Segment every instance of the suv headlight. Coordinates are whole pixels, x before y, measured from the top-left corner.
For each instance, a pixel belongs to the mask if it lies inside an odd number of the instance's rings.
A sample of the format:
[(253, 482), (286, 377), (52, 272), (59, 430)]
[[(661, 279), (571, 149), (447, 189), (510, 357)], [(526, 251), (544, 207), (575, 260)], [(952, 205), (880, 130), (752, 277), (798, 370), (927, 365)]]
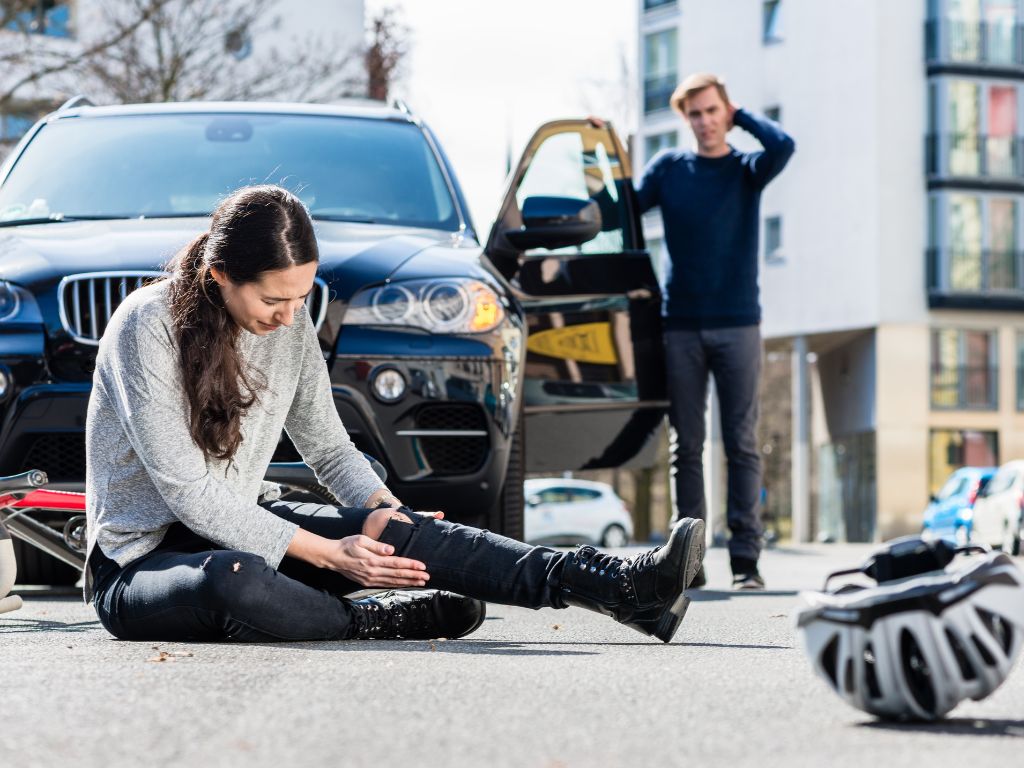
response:
[(499, 325), (505, 315), (501, 302), (495, 291), (481, 281), (465, 278), (447, 278), (430, 280), (395, 282), (358, 292), (352, 299), (343, 319), (343, 325), (417, 327), (434, 333), (451, 334), (488, 332)]
[(42, 317), (37, 304), (32, 294), (25, 289), (8, 282), (0, 280), (0, 323), (13, 322), (42, 323)]

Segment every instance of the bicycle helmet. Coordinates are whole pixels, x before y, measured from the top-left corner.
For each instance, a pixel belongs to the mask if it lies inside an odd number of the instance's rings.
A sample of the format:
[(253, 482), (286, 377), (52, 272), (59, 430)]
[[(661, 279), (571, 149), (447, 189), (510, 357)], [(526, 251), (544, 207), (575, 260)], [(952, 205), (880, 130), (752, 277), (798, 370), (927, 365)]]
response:
[[(926, 542), (916, 537), (895, 540), (857, 569), (835, 573), (826, 580), (824, 592), (801, 592), (802, 604), (794, 614), (799, 636), (816, 672), (850, 705), (882, 718), (934, 720), (943, 716), (964, 699), (980, 700), (993, 692), (1006, 678), (1021, 650), (1024, 635), (1024, 575), (1007, 555), (973, 547), (957, 548), (943, 541)], [(828, 581), (836, 576), (856, 572), (872, 577), (877, 586), (861, 587), (850, 585), (828, 592)], [(961, 568), (947, 567), (958, 552), (980, 550), (986, 554), (969, 559)]]

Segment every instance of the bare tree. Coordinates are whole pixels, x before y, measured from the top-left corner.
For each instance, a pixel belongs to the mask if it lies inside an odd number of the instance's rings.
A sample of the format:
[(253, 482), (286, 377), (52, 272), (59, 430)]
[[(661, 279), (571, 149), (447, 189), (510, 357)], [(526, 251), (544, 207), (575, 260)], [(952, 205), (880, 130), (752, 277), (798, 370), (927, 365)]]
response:
[(370, 39), (365, 52), (364, 58), (367, 81), (366, 95), (372, 99), (386, 101), (390, 91), (400, 73), (400, 69), (408, 50), (409, 29), (399, 21), (397, 11), (393, 8), (384, 8), (370, 21)]
[(104, 30), (85, 43), (69, 44), (64, 41), (46, 39), (36, 33), (38, 0), (0, 0), (0, 72), (4, 73), (0, 86), (0, 108), (4, 108), (25, 89), (38, 84), (47, 83), (61, 89), (56, 83), (79, 71), (89, 60), (123, 43), (125, 39), (151, 20), (152, 16), (172, 0), (150, 0), (140, 9), (131, 25)]
[[(67, 92), (88, 91), (100, 100), (122, 102), (260, 99), (321, 100), (365, 93), (367, 77), (358, 65), (363, 52), (360, 45), (347, 49), (335, 38), (325, 36), (289, 41), (286, 50), (273, 45), (253, 47), (252, 41), (278, 28), (280, 19), (274, 12), (280, 0), (96, 0), (98, 14), (91, 37), (78, 39), (74, 45), (58, 45), (22, 30), (20, 43), (6, 54), (18, 75), (0, 91), (0, 107), (26, 85), (45, 82), (51, 89)], [(32, 5), (31, 0), (0, 0), (6, 6)], [(0, 69), (4, 64), (4, 55), (0, 55)]]

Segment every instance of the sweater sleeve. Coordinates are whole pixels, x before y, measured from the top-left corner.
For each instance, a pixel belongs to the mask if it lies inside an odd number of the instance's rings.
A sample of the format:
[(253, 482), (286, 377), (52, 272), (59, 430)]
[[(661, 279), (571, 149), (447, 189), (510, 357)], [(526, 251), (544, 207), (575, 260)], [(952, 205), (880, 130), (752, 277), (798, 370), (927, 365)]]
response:
[(665, 150), (650, 160), (644, 171), (639, 183), (636, 187), (637, 198), (641, 214), (645, 213), (654, 207), (660, 205), (660, 180), (664, 163), (668, 157), (668, 151)]
[(334, 403), (328, 370), (321, 351), (314, 327), (307, 314), (303, 313), (295, 320), (304, 324), (302, 361), (297, 390), (285, 422), (286, 431), (302, 458), (313, 470), (319, 482), (328, 488), (342, 503), (352, 506), (363, 506), (370, 495), (381, 488), (383, 484), (361, 451), (355, 446), (343, 425)]
[(131, 447), (144, 467), (148, 476), (173, 514), (193, 532), (224, 547), (249, 552), (263, 557), (270, 566), (276, 568), (284, 556), (298, 526), (240, 497), (211, 471), (204, 453), (192, 438), (188, 422), (188, 405), (182, 384), (176, 346), (167, 327), (156, 317), (137, 310), (124, 318), (112, 339), (98, 373)]
[(749, 154), (748, 160), (751, 177), (758, 188), (763, 188), (782, 171), (795, 151), (795, 141), (776, 123), (766, 118), (757, 116), (741, 108), (734, 113), (734, 124), (754, 136), (764, 147), (763, 151)]

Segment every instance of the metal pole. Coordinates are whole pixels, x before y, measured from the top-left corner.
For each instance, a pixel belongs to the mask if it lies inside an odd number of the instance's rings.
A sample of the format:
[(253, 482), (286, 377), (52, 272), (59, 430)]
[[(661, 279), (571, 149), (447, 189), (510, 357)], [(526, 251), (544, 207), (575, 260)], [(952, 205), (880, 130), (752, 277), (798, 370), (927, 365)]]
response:
[(793, 340), (792, 363), (792, 511), (793, 539), (797, 543), (810, 541), (811, 528), (810, 521), (810, 391), (807, 361), (807, 341), (805, 336), (798, 336)]

